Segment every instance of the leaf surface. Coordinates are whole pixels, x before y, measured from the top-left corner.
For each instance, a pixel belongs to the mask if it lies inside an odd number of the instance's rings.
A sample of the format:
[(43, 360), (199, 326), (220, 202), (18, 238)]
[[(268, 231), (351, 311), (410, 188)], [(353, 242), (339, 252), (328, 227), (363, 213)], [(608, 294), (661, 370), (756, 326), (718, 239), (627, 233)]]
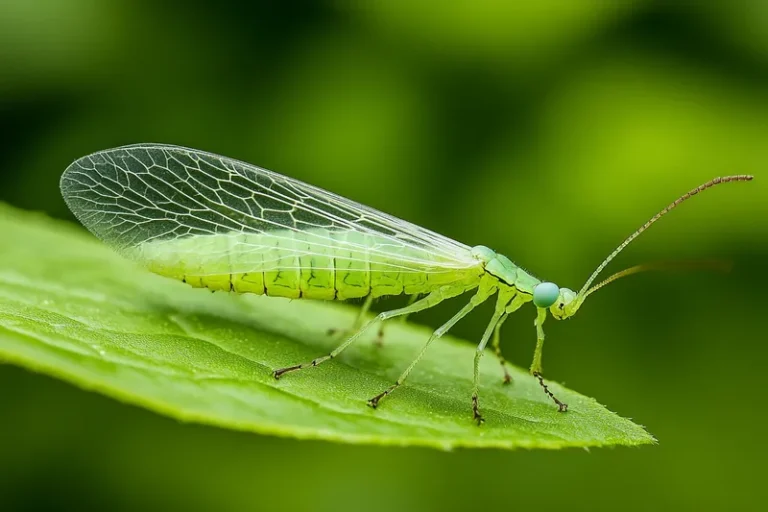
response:
[(551, 448), (649, 444), (656, 442), (643, 428), (611, 412), (593, 400), (551, 382), (551, 388), (571, 409), (560, 414), (528, 372), (512, 366), (513, 384), (502, 386), (499, 365), (490, 352), (481, 362), (482, 382), (479, 402), (487, 422), (480, 427), (473, 424), (470, 403), (474, 346), (447, 336), (435, 343), (404, 385), (373, 411), (365, 401), (391, 384), (420, 349), (430, 332), (426, 327), (395, 322), (387, 327), (384, 348), (371, 343), (374, 333), (359, 340), (341, 356), (318, 367), (290, 374), (277, 381), (270, 375), (273, 369), (309, 360), (330, 350), (337, 341), (326, 334), (329, 328), (346, 328), (354, 321), (355, 307), (338, 304), (207, 292), (154, 275), (117, 256), (78, 227), (0, 205), (0, 359), (177, 419), (266, 434), (344, 442), (437, 447)]

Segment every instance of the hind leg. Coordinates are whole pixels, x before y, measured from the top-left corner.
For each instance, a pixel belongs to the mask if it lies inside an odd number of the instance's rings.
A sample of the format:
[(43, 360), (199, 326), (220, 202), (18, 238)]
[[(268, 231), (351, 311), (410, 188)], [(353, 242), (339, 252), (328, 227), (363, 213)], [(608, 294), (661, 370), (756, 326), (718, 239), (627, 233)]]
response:
[[(361, 328), (365, 321), (365, 317), (369, 313), (373, 300), (373, 296), (368, 294), (351, 328), (347, 329), (330, 328), (326, 333), (330, 336), (346, 337), (351, 335)], [(384, 330), (386, 324), (382, 323), (379, 328), (376, 338), (374, 342), (379, 347), (383, 346)], [(419, 298), (419, 294), (409, 295), (406, 307), (411, 305)], [(409, 314), (404, 314), (397, 319), (402, 323), (405, 323)]]
[[(374, 342), (377, 346), (381, 347), (383, 346), (384, 332), (385, 326), (386, 324), (382, 323), (379, 328), (376, 338)], [(419, 294), (415, 294), (409, 296), (406, 306), (409, 306), (418, 300), (420, 295)], [(405, 314), (400, 317), (396, 320), (402, 324), (406, 323), (409, 314)]]
[(448, 285), (435, 290), (421, 299), (405, 307), (381, 313), (374, 318), (364, 323), (361, 327), (330, 353), (312, 360), (308, 362), (283, 368), (273, 371), (273, 375), (277, 380), (286, 373), (316, 366), (324, 362), (337, 356), (357, 339), (364, 332), (374, 324), (389, 319), (418, 312), (433, 307), (446, 299), (451, 298), (477, 287), (477, 285), (473, 286), (455, 287)]
[(327, 333), (329, 336), (342, 335), (345, 337), (359, 330), (363, 324), (366, 316), (369, 311), (373, 301), (373, 296), (369, 294), (366, 298), (355, 319), (350, 329), (344, 329), (332, 328), (328, 329)]

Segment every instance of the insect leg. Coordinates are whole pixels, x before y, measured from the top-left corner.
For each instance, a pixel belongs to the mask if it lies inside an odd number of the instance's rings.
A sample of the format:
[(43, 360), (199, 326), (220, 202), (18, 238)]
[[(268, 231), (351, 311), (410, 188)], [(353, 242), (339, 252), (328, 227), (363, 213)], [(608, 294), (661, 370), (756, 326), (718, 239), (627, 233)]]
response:
[(507, 369), (507, 362), (501, 353), (500, 344), (501, 339), (500, 334), (501, 327), (508, 317), (508, 316), (516, 311), (526, 302), (522, 295), (517, 294), (508, 305), (504, 314), (499, 320), (495, 327), (491, 344), (504, 372), (503, 384), (507, 384), (511, 382), (512, 379)]
[(512, 380), (506, 367), (507, 363), (500, 349), (500, 331), (503, 324), (508, 317), (506, 312), (499, 320), (495, 326), (491, 346), (500, 363), (504, 373), (503, 384), (508, 384)]
[(468, 291), (475, 287), (455, 287), (445, 286), (428, 294), (428, 295), (408, 306), (401, 308), (381, 313), (367, 322), (330, 353), (324, 356), (315, 359), (309, 362), (283, 368), (273, 371), (273, 375), (277, 380), (284, 374), (293, 371), (316, 366), (326, 361), (335, 357), (355, 341), (364, 332), (375, 323), (399, 316), (406, 315), (424, 310), (432, 307), (447, 299)]
[[(386, 324), (381, 323), (379, 329), (376, 340), (373, 342), (378, 346), (383, 346), (384, 330)], [(406, 307), (411, 305), (419, 299), (420, 295), (418, 294), (410, 295), (406, 304)], [(409, 314), (404, 314), (397, 318), (400, 323), (405, 323)]]
[(544, 391), (558, 406), (559, 412), (566, 412), (568, 409), (568, 405), (557, 399), (544, 382), (542, 375), (542, 356), (543, 344), (545, 337), (543, 329), (543, 324), (546, 319), (546, 309), (542, 308), (538, 308), (537, 317), (535, 321), (535, 325), (537, 330), (537, 343), (532, 364), (530, 368), (530, 373), (537, 378)]
[[(407, 305), (412, 305), (415, 301), (419, 299), (420, 295), (418, 294), (412, 294), (414, 295), (410, 295), (408, 300)], [(400, 317), (399, 320), (401, 323), (405, 323), (409, 315), (405, 314)]]
[(332, 336), (341, 333), (348, 334), (353, 333), (359, 329), (363, 325), (365, 317), (369, 311), (373, 301), (373, 295), (369, 294), (366, 298), (350, 330), (343, 329), (331, 328), (327, 331), (327, 335)]
[(507, 308), (511, 305), (516, 292), (513, 288), (502, 288), (499, 292), (495, 311), (477, 347), (474, 359), (474, 372), (472, 402), (473, 417), (479, 426), (484, 420), (479, 410), (478, 396), (479, 388), (479, 364), (485, 348), (492, 334), (498, 332), (499, 323), (508, 316)]
[[(425, 353), (431, 343), (443, 335), (462, 318), (478, 305), (488, 299), (497, 290), (496, 284), (490, 281), (482, 282), (481, 283), (477, 292), (464, 307), (442, 326), (435, 330), (422, 348), (418, 355), (399, 377), (394, 384), (379, 394), (368, 400), (368, 404), (375, 409), (378, 405), (379, 401), (390, 394), (404, 382), (407, 377)], [(422, 301), (417, 301), (415, 305)]]

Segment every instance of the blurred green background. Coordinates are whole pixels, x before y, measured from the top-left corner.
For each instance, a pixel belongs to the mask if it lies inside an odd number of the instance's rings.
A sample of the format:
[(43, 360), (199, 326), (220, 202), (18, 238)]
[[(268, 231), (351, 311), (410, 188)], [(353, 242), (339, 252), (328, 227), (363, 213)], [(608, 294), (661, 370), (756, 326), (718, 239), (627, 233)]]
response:
[[(342, 0), (320, 2), (31, 0), (0, 3), (0, 201), (70, 219), (58, 190), (58, 176), (73, 159), (99, 149), (137, 142), (175, 143), (231, 156), (313, 183), (465, 242), (489, 245), (543, 278), (578, 289), (592, 270), (624, 237), (679, 194), (717, 175), (752, 172), (757, 180), (713, 190), (671, 215), (620, 256), (613, 269), (661, 259), (724, 258), (735, 262), (732, 274), (662, 273), (622, 280), (592, 297), (571, 322), (549, 321), (545, 373), (647, 427), (661, 442), (654, 447), (555, 452), (439, 451), (349, 446), (262, 437), (179, 423), (10, 366), (0, 366), (0, 510), (95, 506), (115, 510), (183, 507), (189, 510), (427, 510), (431, 509), (756, 510), (764, 508), (765, 441), (766, 295), (768, 271), (768, 4), (761, 0), (690, 2), (643, 1), (417, 2)], [(516, 315), (505, 326), (505, 353), (518, 364), (528, 366), (535, 342), (530, 311)], [(455, 334), (476, 340), (487, 315), (475, 314), (456, 328)], [(433, 326), (452, 313), (444, 307), (415, 319)]]

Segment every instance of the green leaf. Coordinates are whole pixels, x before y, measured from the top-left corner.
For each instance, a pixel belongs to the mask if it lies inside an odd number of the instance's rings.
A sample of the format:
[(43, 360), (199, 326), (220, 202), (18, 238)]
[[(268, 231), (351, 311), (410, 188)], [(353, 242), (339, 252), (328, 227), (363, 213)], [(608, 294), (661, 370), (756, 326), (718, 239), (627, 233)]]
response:
[(423, 326), (395, 323), (387, 327), (384, 347), (376, 347), (368, 336), (361, 339), (338, 358), (319, 367), (287, 375), (277, 382), (270, 370), (304, 361), (327, 352), (335, 343), (326, 330), (351, 325), (356, 309), (345, 305), (208, 292), (150, 274), (119, 257), (77, 227), (0, 205), (0, 359), (43, 373), (177, 419), (266, 434), (357, 443), (428, 446), (449, 449), (454, 447), (549, 448), (647, 444), (655, 441), (643, 428), (610, 412), (596, 402), (552, 382), (551, 388), (571, 409), (559, 414), (534, 379), (521, 369), (512, 368), (513, 384), (503, 387), (498, 362), (491, 356), (483, 358), (480, 404), (487, 422), (479, 427), (473, 424), (470, 403), (474, 346), (447, 337), (432, 346), (405, 385), (373, 411), (365, 401), (388, 386), (416, 354), (430, 332)]

